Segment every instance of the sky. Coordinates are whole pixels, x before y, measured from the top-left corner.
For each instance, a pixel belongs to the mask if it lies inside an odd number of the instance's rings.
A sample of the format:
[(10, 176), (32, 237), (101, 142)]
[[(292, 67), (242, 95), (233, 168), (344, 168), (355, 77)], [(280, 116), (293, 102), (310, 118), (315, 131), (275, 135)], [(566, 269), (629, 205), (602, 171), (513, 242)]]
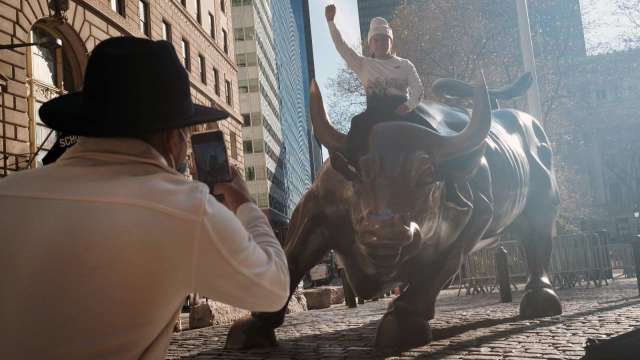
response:
[[(343, 62), (338, 54), (332, 41), (324, 14), (324, 9), (326, 5), (335, 3), (337, 10), (335, 22), (343, 37), (347, 43), (360, 48), (360, 39), (359, 22), (357, 4), (357, 0), (310, 0), (309, 5), (310, 19), (313, 42), (314, 63), (317, 81), (323, 94), (328, 94), (326, 87), (327, 79), (336, 75), (338, 69), (342, 66)], [(325, 102), (328, 97), (324, 96)]]

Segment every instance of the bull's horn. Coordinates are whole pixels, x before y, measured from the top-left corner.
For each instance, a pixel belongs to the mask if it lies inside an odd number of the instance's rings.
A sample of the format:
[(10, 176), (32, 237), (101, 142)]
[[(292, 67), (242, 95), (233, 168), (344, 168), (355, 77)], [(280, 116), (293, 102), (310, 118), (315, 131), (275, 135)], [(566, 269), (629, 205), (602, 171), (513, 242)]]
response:
[(437, 156), (440, 160), (444, 160), (467, 154), (476, 149), (483, 144), (487, 136), (491, 126), (491, 108), (485, 78), (481, 72), (481, 79), (480, 84), (475, 87), (474, 94), (472, 116), (471, 120), (467, 126), (458, 134), (451, 136), (443, 136), (435, 138), (437, 144), (430, 144), (429, 147), (437, 152)]
[(346, 144), (347, 136), (339, 132), (332, 126), (324, 108), (322, 97), (319, 88), (315, 80), (312, 80), (310, 88), (311, 92), (310, 100), (311, 120), (313, 130), (320, 143), (330, 151), (338, 152), (344, 154), (346, 150)]

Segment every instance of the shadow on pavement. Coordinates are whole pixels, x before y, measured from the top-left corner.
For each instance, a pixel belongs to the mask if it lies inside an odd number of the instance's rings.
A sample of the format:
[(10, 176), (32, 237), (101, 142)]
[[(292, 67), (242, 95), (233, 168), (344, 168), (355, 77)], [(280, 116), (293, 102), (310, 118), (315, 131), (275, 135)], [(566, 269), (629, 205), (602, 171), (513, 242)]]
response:
[[(256, 359), (272, 358), (285, 359), (362, 358), (374, 359), (400, 355), (402, 353), (381, 353), (374, 350), (372, 346), (378, 320), (374, 320), (357, 327), (340, 330), (282, 338), (278, 347), (267, 349), (259, 349), (243, 351), (213, 350), (194, 355), (193, 358), (203, 359), (215, 358)], [(548, 318), (541, 319), (520, 323), (517, 316), (493, 319), (487, 319), (444, 327), (437, 327), (433, 328), (434, 341), (446, 340), (470, 331), (498, 326), (510, 326), (506, 328), (499, 328), (489, 334), (475, 337), (465, 340), (453, 342), (444, 346), (429, 348), (420, 348), (421, 355), (415, 354), (417, 359), (438, 359), (474, 347), (480, 347), (484, 344), (536, 329), (552, 326), (575, 319), (592, 315), (602, 312), (611, 311), (640, 304), (640, 298), (634, 297), (638, 300), (607, 306), (601, 306), (590, 310)], [(623, 301), (628, 299), (617, 299)]]

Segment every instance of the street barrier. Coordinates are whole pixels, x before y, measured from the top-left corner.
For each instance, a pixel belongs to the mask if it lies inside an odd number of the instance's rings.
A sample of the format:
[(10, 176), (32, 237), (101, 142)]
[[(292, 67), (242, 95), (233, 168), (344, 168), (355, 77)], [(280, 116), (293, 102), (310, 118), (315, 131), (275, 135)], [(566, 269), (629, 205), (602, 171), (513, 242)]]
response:
[[(578, 286), (597, 287), (605, 285), (616, 276), (635, 277), (635, 270), (632, 246), (628, 243), (618, 243), (610, 244), (604, 233), (579, 233), (577, 234), (559, 236), (553, 239), (553, 248), (550, 264), (550, 280), (555, 288), (570, 288)], [(486, 248), (465, 257), (458, 272), (454, 277), (450, 286), (458, 288), (458, 296), (464, 291), (467, 295), (493, 292), (498, 289), (498, 282), (496, 258), (496, 248)], [(504, 248), (506, 253), (499, 256), (506, 256), (506, 269), (501, 270), (503, 274), (508, 274), (508, 278), (512, 288), (517, 291), (518, 285), (526, 282), (527, 272), (527, 266), (524, 248), (519, 241), (503, 238), (498, 243), (497, 249)], [(504, 277), (501, 283), (506, 284)]]

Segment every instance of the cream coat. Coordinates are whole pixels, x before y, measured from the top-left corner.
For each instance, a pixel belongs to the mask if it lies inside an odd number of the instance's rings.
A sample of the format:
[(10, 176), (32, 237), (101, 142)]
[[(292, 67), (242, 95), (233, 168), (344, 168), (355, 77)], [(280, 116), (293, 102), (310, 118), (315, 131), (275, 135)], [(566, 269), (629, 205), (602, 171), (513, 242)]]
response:
[(289, 276), (285, 255), (262, 212), (252, 203), (242, 205), (235, 215), (210, 196), (207, 185), (186, 179), (167, 165), (163, 157), (150, 146), (139, 140), (83, 138), (56, 163), (46, 167), (14, 174), (0, 181), (0, 354), (2, 359), (164, 359), (173, 325), (187, 293), (196, 291), (215, 300), (254, 311), (277, 311), (284, 305), (289, 293)]

